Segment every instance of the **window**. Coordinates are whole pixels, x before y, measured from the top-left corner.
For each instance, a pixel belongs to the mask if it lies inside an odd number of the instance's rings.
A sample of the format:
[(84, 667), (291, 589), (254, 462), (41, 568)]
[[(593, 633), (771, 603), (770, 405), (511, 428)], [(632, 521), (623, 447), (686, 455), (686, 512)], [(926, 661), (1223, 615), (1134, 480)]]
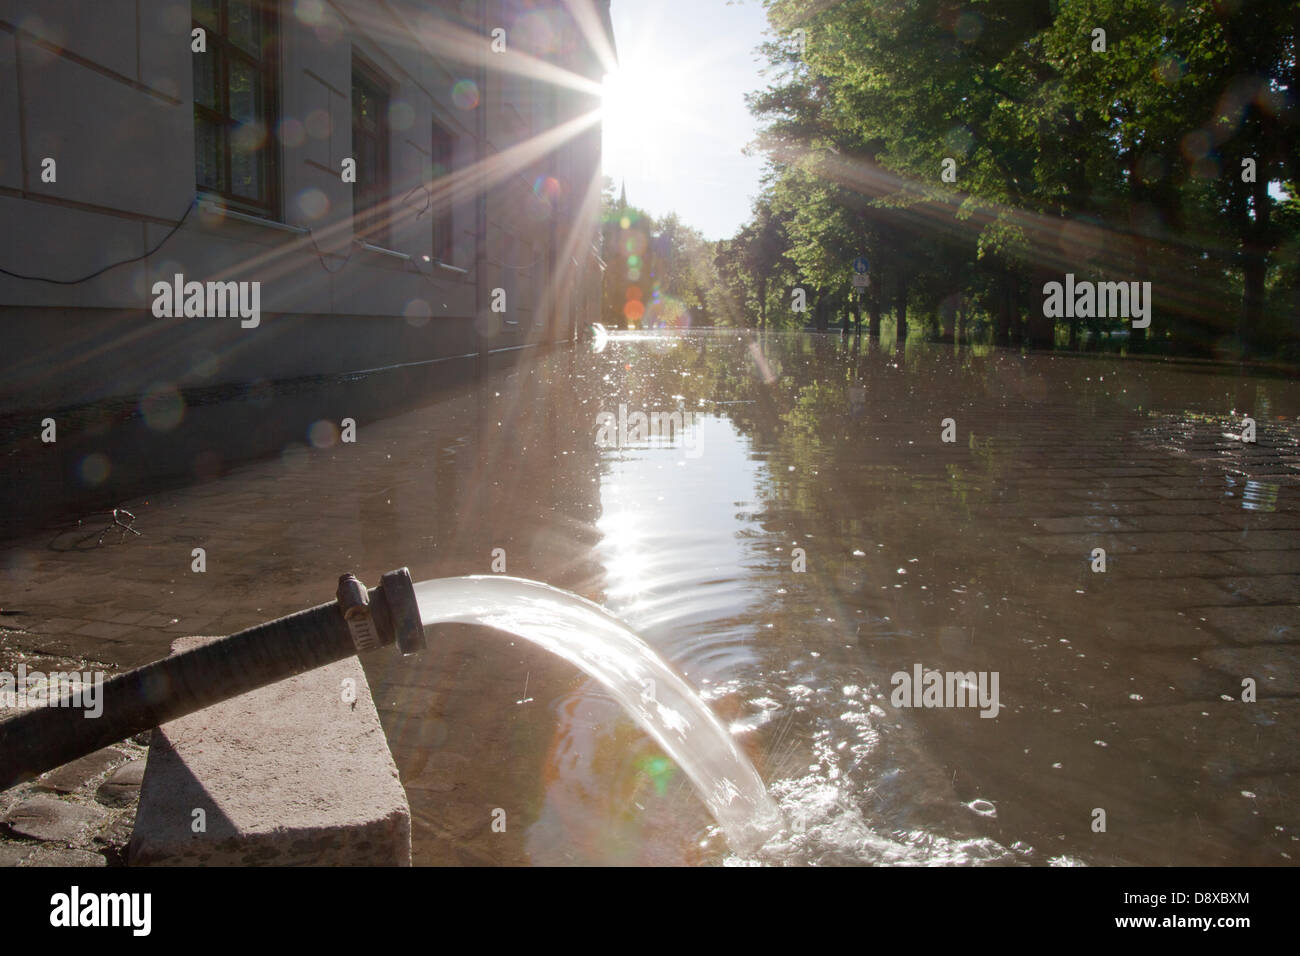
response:
[(446, 263), (452, 263), (454, 258), (453, 212), (451, 192), (438, 193), (438, 181), (451, 173), (453, 168), (455, 139), (452, 133), (435, 120), (432, 127), (432, 140), (431, 159), (434, 196), (434, 213), (432, 227), (432, 256)]
[(276, 111), (277, 41), (273, 0), (193, 0), (192, 9), (193, 25), (205, 31), (206, 53), (192, 53), (197, 188), (224, 198), (228, 205), (275, 218), (279, 217), (273, 131)]
[(354, 232), (379, 245), (386, 245), (388, 241), (389, 200), (390, 196), (388, 111), (389, 107), (389, 85), (378, 71), (354, 56), (353, 63), (351, 99), (352, 108), (353, 157), (356, 161), (356, 182), (353, 188)]

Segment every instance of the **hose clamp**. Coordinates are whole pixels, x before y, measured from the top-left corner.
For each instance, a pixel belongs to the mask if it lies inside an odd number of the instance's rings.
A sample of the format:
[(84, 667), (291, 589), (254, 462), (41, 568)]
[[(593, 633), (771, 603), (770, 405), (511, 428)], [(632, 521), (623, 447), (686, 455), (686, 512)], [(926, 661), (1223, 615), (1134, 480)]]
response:
[(368, 651), (382, 646), (371, 612), (368, 592), (364, 585), (352, 574), (345, 574), (340, 577), (337, 592), (338, 605), (347, 625), (354, 644), (358, 652)]

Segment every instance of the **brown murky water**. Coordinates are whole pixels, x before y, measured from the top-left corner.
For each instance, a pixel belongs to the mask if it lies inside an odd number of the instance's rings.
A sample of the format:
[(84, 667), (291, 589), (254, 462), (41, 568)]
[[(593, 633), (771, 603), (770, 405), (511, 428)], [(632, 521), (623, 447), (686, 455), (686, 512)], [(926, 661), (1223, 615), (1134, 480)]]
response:
[[(568, 558), (596, 564), (595, 577), (567, 580), (629, 622), (692, 681), (744, 741), (793, 825), (761, 860), (800, 862), (1037, 861), (1158, 864), (1285, 861), (1295, 855), (1297, 575), (1300, 571), (1295, 382), (1238, 377), (1201, 366), (918, 348), (904, 357), (836, 337), (619, 336), (600, 354), (572, 358), (572, 450), (582, 456), (602, 414), (687, 410), (700, 417), (679, 439), (603, 449), (590, 467), (589, 498), (545, 534), (593, 542)], [(547, 738), (510, 752), (544, 780), (529, 811), (525, 853), (532, 861), (718, 860), (725, 852), (689, 793), (595, 686), (540, 684), (535, 675), (527, 693), (497, 703)], [(891, 676), (919, 665), (945, 672), (997, 672), (1001, 709), (993, 719), (972, 708), (896, 708)], [(565, 580), (533, 532), (527, 573)], [(466, 770), (463, 778), (490, 804), (493, 774)], [(1243, 414), (1257, 416), (1256, 445), (1233, 440)], [(1241, 702), (1243, 675), (1257, 680), (1257, 702)], [(464, 537), (483, 555), (492, 541), (468, 530)], [(1093, 572), (1093, 547), (1106, 549), (1106, 572)], [(512, 522), (530, 524), (537, 512), (524, 505)], [(952, 417), (957, 441), (943, 442), (944, 419)]]
[[(569, 369), (515, 375), (515, 427), (488, 420), (478, 448), (490, 463), (536, 455), (496, 466), (499, 491), (455, 528), (456, 570), (483, 569), (493, 546), (505, 547), (511, 571), (575, 588), (623, 617), (694, 683), (743, 741), (792, 824), (758, 859), (779, 862), (883, 862), (1284, 863), (1295, 855), (1296, 681), (1300, 528), (1296, 434), (1300, 388), (1285, 380), (1244, 378), (1206, 367), (917, 347), (903, 358), (860, 339), (702, 334), (616, 337), (603, 352), (558, 358)], [(439, 709), (435, 745), (416, 721), (392, 736), (428, 752), (448, 801), (432, 796), (423, 820), (436, 840), (494, 860), (507, 843), (485, 826), (484, 808), (516, 801), (527, 835), (504, 858), (542, 862), (718, 862), (727, 853), (692, 793), (599, 688), (535, 661), (485, 700), (504, 674), (485, 639), (474, 638), (475, 653), (426, 673), (465, 703)], [(998, 676), (999, 709), (894, 707), (892, 676), (921, 668)], [(682, 435), (636, 442), (634, 412), (698, 415)], [(451, 740), (463, 722), (514, 728), (488, 760)], [(590, 449), (605, 414), (628, 423), (627, 446)], [(1257, 417), (1258, 441), (1251, 447), (1233, 439), (1245, 412)], [(539, 377), (570, 390), (558, 407), (529, 381)], [(1241, 677), (1254, 676), (1258, 700), (1242, 703)], [(452, 673), (485, 672), (451, 692)], [(1106, 572), (1093, 572), (1095, 547), (1106, 549)], [(942, 442), (944, 419), (952, 417), (956, 441)]]
[[(917, 345), (903, 354), (832, 335), (616, 334), (602, 350), (560, 351), (447, 392), (398, 415), (363, 422), (356, 445), (292, 446), (274, 460), (233, 468), (220, 478), (136, 501), (140, 522), (156, 533), (115, 549), (108, 572), (76, 564), (77, 554), (19, 546), (5, 557), (10, 584), (40, 579), (109, 604), (122, 592), (179, 618), (170, 631), (221, 633), (327, 599), (335, 573), (354, 569), (366, 580), (405, 563), (416, 579), (499, 570), (573, 590), (619, 614), (693, 684), (743, 743), (791, 826), (752, 860), (771, 863), (1290, 864), (1300, 851), (1300, 447), (1300, 384), (1283, 378), (1247, 377), (1223, 367)], [(478, 629), (444, 628), (416, 663), (378, 653), (364, 660), (413, 807), (417, 863), (736, 863), (689, 785), (598, 686), (518, 640)], [(994, 707), (898, 706), (895, 674), (963, 673), (997, 693)], [(68, 640), (82, 654), (158, 657), (168, 632), (151, 641), (137, 629), (94, 645)], [(200, 537), (210, 548), (207, 580), (176, 573), (172, 555)], [(637, 435), (635, 412), (691, 414), (681, 433)], [(1255, 418), (1257, 442), (1240, 441), (1243, 415)], [(338, 385), (329, 400), (345, 411), (350, 394)], [(491, 827), (495, 809), (505, 810), (506, 832)]]

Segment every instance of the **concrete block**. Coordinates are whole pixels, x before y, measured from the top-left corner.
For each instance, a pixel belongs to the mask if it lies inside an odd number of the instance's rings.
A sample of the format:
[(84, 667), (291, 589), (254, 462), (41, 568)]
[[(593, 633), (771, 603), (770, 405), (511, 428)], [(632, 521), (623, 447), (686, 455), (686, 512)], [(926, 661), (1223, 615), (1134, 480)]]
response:
[[(359, 661), (354, 657), (235, 698), (160, 727), (152, 738), (128, 859), (130, 865), (410, 865), (410, 811)], [(188, 636), (173, 643), (174, 654), (217, 638)], [(355, 681), (355, 701), (345, 700), (344, 681)]]

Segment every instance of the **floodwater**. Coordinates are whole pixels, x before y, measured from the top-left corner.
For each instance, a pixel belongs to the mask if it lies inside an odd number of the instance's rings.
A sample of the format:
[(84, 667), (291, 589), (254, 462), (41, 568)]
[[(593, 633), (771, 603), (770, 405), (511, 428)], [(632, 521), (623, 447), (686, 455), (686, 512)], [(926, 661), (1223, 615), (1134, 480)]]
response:
[[(1285, 863), (1296, 856), (1297, 676), (1300, 386), (1284, 379), (1246, 378), (1215, 367), (920, 346), (900, 355), (861, 338), (704, 333), (617, 335), (598, 354), (588, 348), (512, 374), (489, 397), (533, 424), (486, 421), (465, 453), (490, 475), (488, 527), (462, 520), (451, 537), (486, 571), (492, 548), (503, 547), (510, 572), (577, 589), (626, 621), (697, 688), (747, 750), (784, 811), (789, 827), (749, 863)], [(514, 862), (736, 862), (686, 781), (596, 683), (533, 671), (495, 698), (439, 709), (433, 738), (408, 719), (396, 733), (400, 750), (428, 739), (433, 767), (485, 805), (532, 787)], [(894, 706), (895, 675), (920, 669), (966, 674), (999, 706)], [(440, 754), (458, 718), (520, 726), (488, 764)], [(472, 860), (495, 860), (491, 831), (439, 821), (431, 826)], [(460, 673), (498, 670), (493, 641), (477, 638), (477, 655)], [(691, 413), (671, 435), (664, 420), (640, 435), (634, 414)], [(1257, 442), (1237, 441), (1246, 413), (1256, 416)], [(1258, 683), (1256, 702), (1241, 702), (1243, 675)], [(1106, 549), (1106, 571), (1094, 571), (1096, 547)], [(558, 397), (539, 384), (564, 381)], [(482, 695), (488, 676), (461, 698)], [(536, 457), (564, 472), (530, 467)], [(434, 679), (448, 693), (447, 666)]]
[[(231, 435), (219, 405), (187, 409), (184, 426), (207, 429), (186, 447), (203, 479), (124, 501), (147, 534), (114, 547), (110, 571), (75, 550), (8, 557), (7, 573), (111, 601), (121, 592), (176, 616), (187, 633), (223, 633), (330, 599), (336, 574), (352, 569), (371, 585), (384, 570), (407, 564), (415, 579), (496, 572), (543, 581), (595, 601), (626, 622), (698, 691), (755, 765), (787, 823), (764, 848), (734, 853), (686, 777), (601, 686), (570, 665), (505, 634), (452, 624), (431, 630), (430, 650), (416, 660), (374, 651), (363, 662), (412, 806), (416, 864), (1284, 864), (1300, 852), (1300, 386), (1288, 377), (1243, 374), (1233, 367), (918, 344), (899, 352), (860, 337), (697, 331), (632, 333), (532, 357), (383, 414), (357, 414), (357, 442), (344, 443), (319, 423), (269, 461), (221, 463)], [(313, 393), (261, 398), (256, 415), (335, 420), (387, 388), (383, 375)], [(208, 547), (208, 575), (177, 574), (175, 555), (200, 540)], [(923, 694), (929, 671), (952, 676), (937, 694)], [(140, 638), (145, 659), (166, 653), (164, 640)], [(1241, 441), (1247, 415), (1255, 421), (1255, 442)]]

